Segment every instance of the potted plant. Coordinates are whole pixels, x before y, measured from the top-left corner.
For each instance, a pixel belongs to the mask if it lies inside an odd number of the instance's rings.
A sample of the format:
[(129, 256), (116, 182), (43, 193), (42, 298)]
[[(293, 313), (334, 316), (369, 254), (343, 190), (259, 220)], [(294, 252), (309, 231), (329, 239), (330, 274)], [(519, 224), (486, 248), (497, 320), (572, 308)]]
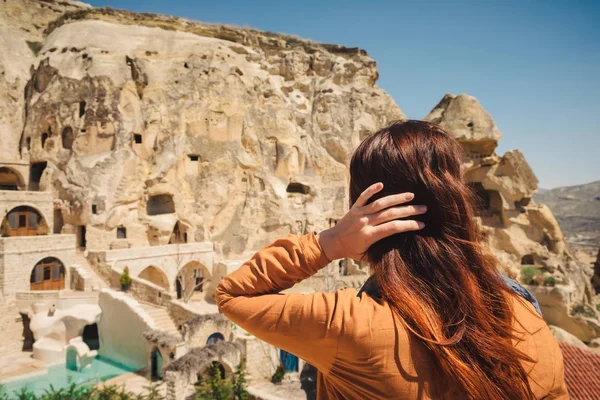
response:
[(121, 290), (126, 292), (131, 284), (132, 280), (129, 273), (129, 268), (126, 266), (123, 271), (123, 272), (120, 277)]

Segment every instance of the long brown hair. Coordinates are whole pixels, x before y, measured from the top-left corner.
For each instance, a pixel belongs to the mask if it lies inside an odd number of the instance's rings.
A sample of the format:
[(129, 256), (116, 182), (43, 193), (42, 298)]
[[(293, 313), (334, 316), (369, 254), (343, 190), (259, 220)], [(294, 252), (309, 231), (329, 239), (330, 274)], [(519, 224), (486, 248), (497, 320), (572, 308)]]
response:
[(425, 215), (410, 218), (424, 221), (425, 228), (416, 232), (398, 234), (379, 241), (368, 249), (367, 255), (382, 294), (414, 339), (423, 344), (432, 356), (437, 379), (430, 387), (436, 398), (534, 399), (522, 361), (533, 361), (514, 347), (513, 313), (507, 289), (496, 269), (496, 261), (481, 244), (480, 232), (473, 211), (473, 196), (461, 173), (462, 153), (460, 145), (437, 125), (420, 121), (396, 122), (368, 137), (356, 149), (350, 164), (350, 196), (352, 204), (364, 190), (373, 183), (382, 182), (385, 188), (369, 201), (394, 193), (411, 192), (416, 194), (411, 204), (424, 204), (429, 208)]

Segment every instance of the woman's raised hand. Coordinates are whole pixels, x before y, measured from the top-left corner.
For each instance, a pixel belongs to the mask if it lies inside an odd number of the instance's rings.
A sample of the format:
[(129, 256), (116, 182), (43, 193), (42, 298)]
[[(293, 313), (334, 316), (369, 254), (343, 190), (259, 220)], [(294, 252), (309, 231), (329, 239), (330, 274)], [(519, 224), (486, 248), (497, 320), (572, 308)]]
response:
[(377, 241), (394, 234), (418, 230), (424, 227), (423, 222), (407, 219), (400, 219), (426, 213), (426, 205), (416, 205), (400, 206), (414, 198), (414, 193), (404, 193), (386, 196), (367, 205), (368, 200), (383, 189), (383, 183), (375, 183), (366, 189), (347, 213), (335, 226), (319, 233), (318, 238), (321, 247), (326, 257), (330, 260), (348, 257), (358, 261), (364, 260), (364, 255), (369, 247)]

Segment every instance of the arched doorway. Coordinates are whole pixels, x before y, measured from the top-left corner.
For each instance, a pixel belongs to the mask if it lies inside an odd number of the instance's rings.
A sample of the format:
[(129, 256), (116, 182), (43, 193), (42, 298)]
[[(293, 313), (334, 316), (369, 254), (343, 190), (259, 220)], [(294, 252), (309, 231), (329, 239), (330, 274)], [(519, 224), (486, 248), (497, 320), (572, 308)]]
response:
[(188, 241), (188, 235), (183, 225), (178, 221), (177, 221), (173, 229), (173, 231), (170, 238), (169, 244), (180, 244), (187, 243)]
[(82, 337), (83, 341), (87, 344), (90, 350), (98, 350), (100, 346), (99, 339), (98, 327), (96, 323), (90, 325), (86, 325), (83, 330)]
[(224, 341), (225, 339), (223, 335), (219, 332), (214, 332), (216, 333), (211, 334), (207, 340), (206, 345), (210, 345), (216, 343), (220, 341)]
[(1, 236), (34, 236), (47, 233), (48, 227), (40, 212), (29, 206), (18, 206), (9, 211), (2, 222), (1, 231)]
[(169, 291), (169, 286), (168, 279), (166, 275), (162, 270), (155, 266), (149, 266), (142, 271), (138, 276), (138, 277), (151, 282)]
[(25, 186), (22, 178), (20, 174), (16, 171), (10, 168), (6, 167), (0, 167), (0, 190), (23, 190)]
[(212, 378), (221, 379), (228, 378), (228, 372), (224, 365), (217, 361), (213, 361), (210, 366), (203, 370), (197, 373), (197, 381), (194, 386), (200, 386), (204, 382)]
[(179, 279), (177, 279), (176, 282), (176, 287), (177, 299), (182, 299), (183, 295), (183, 292), (182, 285)]
[(280, 350), (280, 361), (283, 367), (285, 372), (298, 372), (299, 366), (299, 362), (298, 357), (294, 355), (283, 350)]
[(185, 302), (191, 298), (195, 300), (200, 301), (204, 299), (205, 291), (211, 278), (209, 270), (202, 264), (196, 261), (191, 261), (182, 268), (180, 270), (177, 276), (177, 291), (178, 299), (184, 299)]
[(60, 290), (65, 288), (65, 279), (66, 271), (64, 266), (61, 261), (53, 257), (49, 257), (43, 259), (35, 265), (30, 276), (30, 290), (34, 291), (45, 290)]
[(151, 380), (158, 380), (162, 379), (162, 372), (163, 358), (158, 348), (155, 347), (151, 353)]

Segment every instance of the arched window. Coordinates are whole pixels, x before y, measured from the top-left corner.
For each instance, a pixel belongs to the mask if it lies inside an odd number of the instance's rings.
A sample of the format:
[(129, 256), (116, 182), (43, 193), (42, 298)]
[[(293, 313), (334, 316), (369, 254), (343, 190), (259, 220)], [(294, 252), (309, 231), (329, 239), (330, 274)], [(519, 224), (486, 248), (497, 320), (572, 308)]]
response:
[(33, 208), (28, 206), (20, 206), (14, 208), (8, 212), (2, 223), (2, 227), (1, 232), (2, 236), (34, 236), (49, 233), (43, 229), (47, 228), (46, 223), (39, 212)]
[(223, 335), (221, 333), (217, 332), (212, 334), (211, 334), (208, 339), (206, 344), (209, 345), (216, 343), (220, 341), (224, 341), (225, 339)]
[(66, 271), (64, 265), (58, 259), (51, 257), (43, 259), (35, 265), (30, 274), (30, 290), (60, 290), (65, 288), (65, 279)]
[(298, 372), (299, 364), (299, 362), (298, 357), (294, 355), (283, 350), (280, 350), (280, 361), (283, 367), (285, 372)]
[(160, 268), (153, 266), (149, 266), (142, 271), (141, 271), (138, 277), (151, 282), (167, 290), (169, 289), (169, 284), (168, 279), (166, 275)]
[(177, 221), (173, 229), (173, 231), (170, 238), (169, 244), (178, 244), (187, 243), (187, 234), (183, 229), (181, 223)]
[(17, 172), (10, 168), (4, 167), (0, 167), (0, 190), (21, 190), (24, 186), (23, 180)]

